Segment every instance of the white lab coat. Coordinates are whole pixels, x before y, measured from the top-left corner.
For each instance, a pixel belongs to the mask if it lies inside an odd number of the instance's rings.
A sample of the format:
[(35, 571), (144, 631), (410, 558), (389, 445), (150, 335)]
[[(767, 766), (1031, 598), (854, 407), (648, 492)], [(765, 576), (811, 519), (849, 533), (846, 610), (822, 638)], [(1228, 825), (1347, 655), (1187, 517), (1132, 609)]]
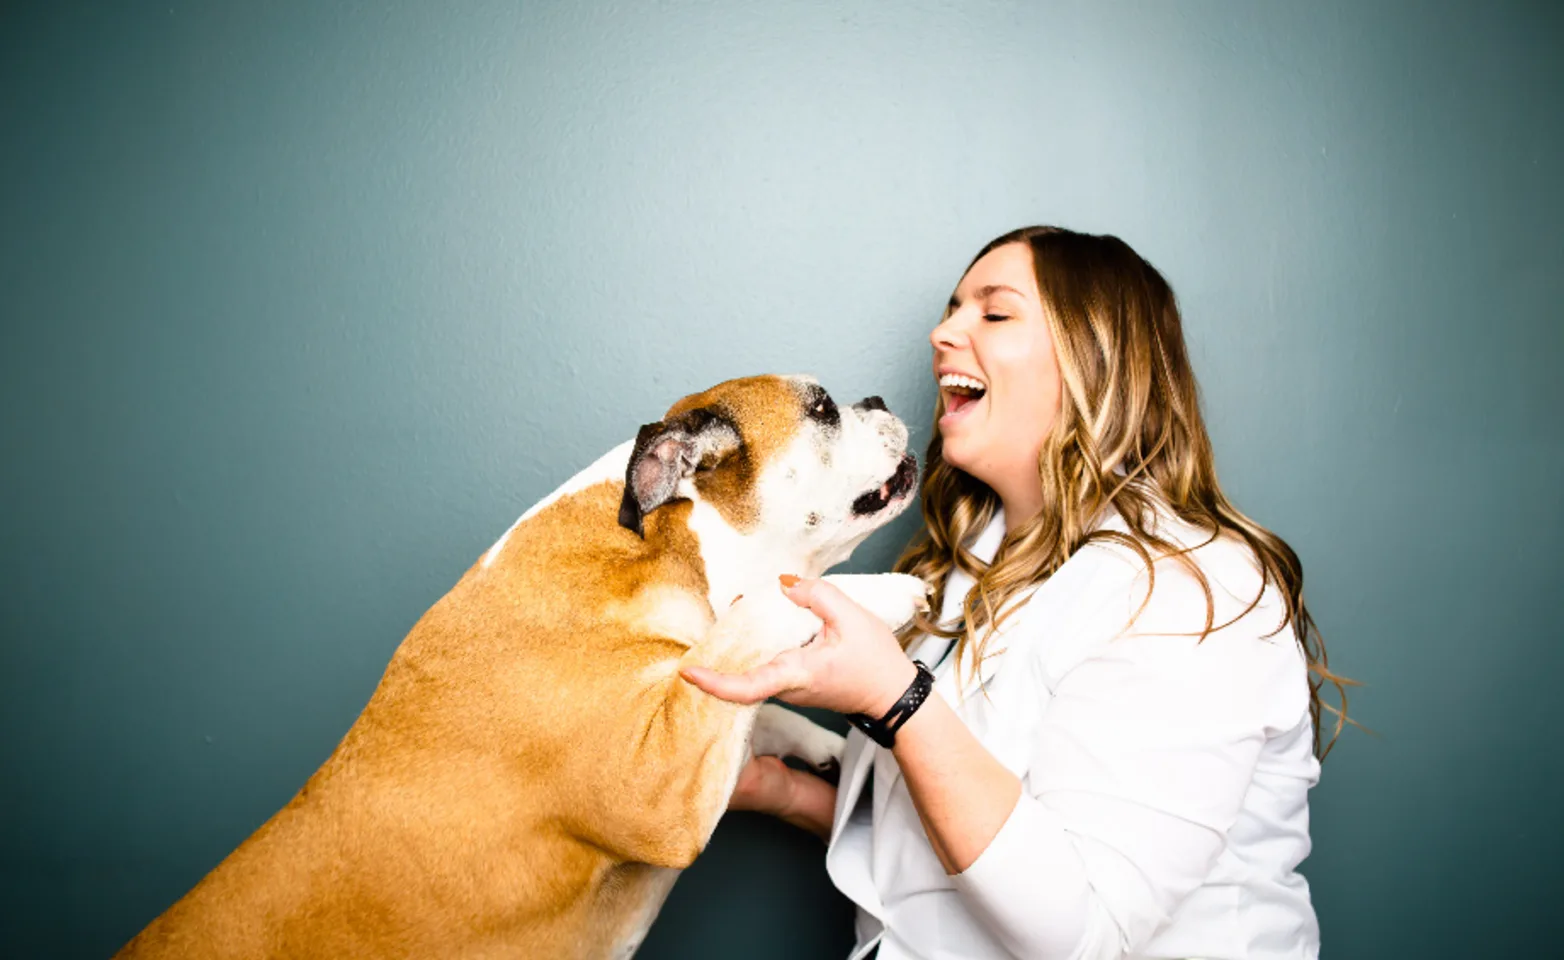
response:
[[(1307, 884), (1295, 869), (1309, 851), (1307, 791), (1317, 780), (1305, 663), (1290, 627), (1268, 638), (1282, 619), (1281, 599), (1272, 585), (1256, 610), (1196, 643), (1205, 619), (1205, 595), (1173, 559), (1158, 561), (1151, 601), (1131, 627), (1125, 625), (1146, 595), (1147, 577), (1139, 556), (1120, 545), (1087, 545), (1070, 558), (989, 640), (990, 657), (958, 692), (952, 654), (938, 670), (936, 687), (988, 751), (1023, 781), (1022, 797), (988, 847), (963, 873), (947, 876), (931, 849), (893, 755), (854, 730), (848, 738), (826, 866), (836, 886), (858, 905), (856, 960), (878, 942), (878, 960), (952, 960), (956, 958), (1184, 958), (1317, 958), (1319, 936)], [(1211, 583), (1217, 626), (1237, 616), (1254, 596), (1261, 577), (1246, 548), (1223, 539), (1193, 553)], [(941, 619), (953, 623), (971, 580), (953, 571)], [(984, 561), (991, 559), (1005, 528), (1001, 513), (971, 546)], [(1190, 546), (1206, 538), (1165, 515), (1158, 532)], [(932, 666), (949, 641), (924, 637), (910, 652)], [(1112, 511), (1102, 527), (1128, 530)], [(872, 767), (873, 796), (859, 800)]]

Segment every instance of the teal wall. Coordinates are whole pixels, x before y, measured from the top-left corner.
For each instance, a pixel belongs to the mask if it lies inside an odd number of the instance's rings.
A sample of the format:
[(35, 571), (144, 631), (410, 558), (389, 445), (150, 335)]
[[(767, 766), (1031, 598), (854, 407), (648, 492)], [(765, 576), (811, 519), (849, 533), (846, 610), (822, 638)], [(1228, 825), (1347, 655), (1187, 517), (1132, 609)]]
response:
[[(1314, 796), (1316, 852), (1307, 862), (1330, 958), (1532, 956), (1556, 940), (1564, 785), (1555, 730), (1564, 644), (1555, 607), (1564, 527), (1564, 252), (1564, 12), (1552, 3), (666, 3), (132, 3), (7, 3), (0, 20), (0, 771), (0, 955), (103, 957), (186, 889), (294, 792), (352, 722), (404, 632), (527, 505), (685, 392), (736, 374), (809, 370), (842, 395), (883, 394), (927, 442), (932, 393), (924, 337), (969, 256), (993, 234), (1039, 220), (1121, 235), (1166, 272), (1181, 296), (1224, 480), (1237, 502), (1296, 545), (1337, 667), (1366, 681), (1355, 712), (1377, 735), (1346, 734)], [(826, 884), (817, 841), (772, 822), (734, 817), (678, 886), (643, 957), (830, 957), (847, 944), (847, 909)], [(883, 568), (911, 529), (905, 522), (862, 547), (855, 566)]]

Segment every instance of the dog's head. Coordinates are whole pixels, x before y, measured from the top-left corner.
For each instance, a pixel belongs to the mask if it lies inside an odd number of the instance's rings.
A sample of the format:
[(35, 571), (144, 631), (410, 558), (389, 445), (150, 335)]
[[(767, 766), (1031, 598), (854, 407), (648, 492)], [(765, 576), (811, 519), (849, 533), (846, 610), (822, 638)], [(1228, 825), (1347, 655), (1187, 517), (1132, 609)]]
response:
[(761, 376), (728, 381), (677, 402), (661, 421), (641, 427), (629, 459), (619, 524), (643, 536), (643, 517), (671, 500), (688, 499), (711, 508), (727, 527), (769, 550), (780, 550), (821, 570), (846, 558), (856, 545), (907, 507), (917, 486), (917, 462), (907, 451), (908, 431), (877, 396), (840, 407), (812, 377)]

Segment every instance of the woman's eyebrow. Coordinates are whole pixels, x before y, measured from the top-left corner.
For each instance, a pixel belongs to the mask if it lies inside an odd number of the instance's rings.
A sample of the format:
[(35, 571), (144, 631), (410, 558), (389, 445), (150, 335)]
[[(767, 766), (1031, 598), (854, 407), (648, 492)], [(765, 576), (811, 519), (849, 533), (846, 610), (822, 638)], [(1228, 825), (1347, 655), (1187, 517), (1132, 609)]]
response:
[[(974, 293), (978, 299), (983, 299), (999, 292), (1006, 292), (1022, 296), (1020, 291), (1007, 285), (999, 284), (983, 286)], [(961, 304), (959, 297), (953, 293), (948, 305), (950, 309), (958, 309)]]

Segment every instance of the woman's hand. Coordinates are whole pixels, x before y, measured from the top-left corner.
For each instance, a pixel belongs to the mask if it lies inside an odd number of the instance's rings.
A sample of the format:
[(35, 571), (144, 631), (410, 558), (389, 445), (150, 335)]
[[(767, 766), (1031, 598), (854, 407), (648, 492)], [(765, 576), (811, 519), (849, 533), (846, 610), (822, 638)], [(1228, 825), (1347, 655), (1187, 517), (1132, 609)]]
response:
[(794, 777), (805, 775), (786, 766), (779, 756), (752, 756), (741, 771), (728, 806), (729, 811), (751, 811), (780, 816), (789, 809), (793, 802), (795, 787)]
[(770, 662), (743, 674), (726, 674), (693, 665), (682, 669), (683, 678), (716, 697), (738, 703), (754, 703), (774, 696), (794, 705), (822, 707), (844, 713), (862, 713), (878, 719), (900, 699), (918, 673), (889, 628), (827, 581), (801, 579), (785, 575), (781, 579), (784, 594), (795, 603), (810, 610), (825, 623), (819, 635), (805, 646), (783, 652)]
[(772, 815), (814, 833), (829, 841), (836, 797), (836, 787), (818, 777), (786, 766), (781, 758), (773, 756), (753, 756), (741, 771), (728, 807), (729, 811), (752, 811)]

